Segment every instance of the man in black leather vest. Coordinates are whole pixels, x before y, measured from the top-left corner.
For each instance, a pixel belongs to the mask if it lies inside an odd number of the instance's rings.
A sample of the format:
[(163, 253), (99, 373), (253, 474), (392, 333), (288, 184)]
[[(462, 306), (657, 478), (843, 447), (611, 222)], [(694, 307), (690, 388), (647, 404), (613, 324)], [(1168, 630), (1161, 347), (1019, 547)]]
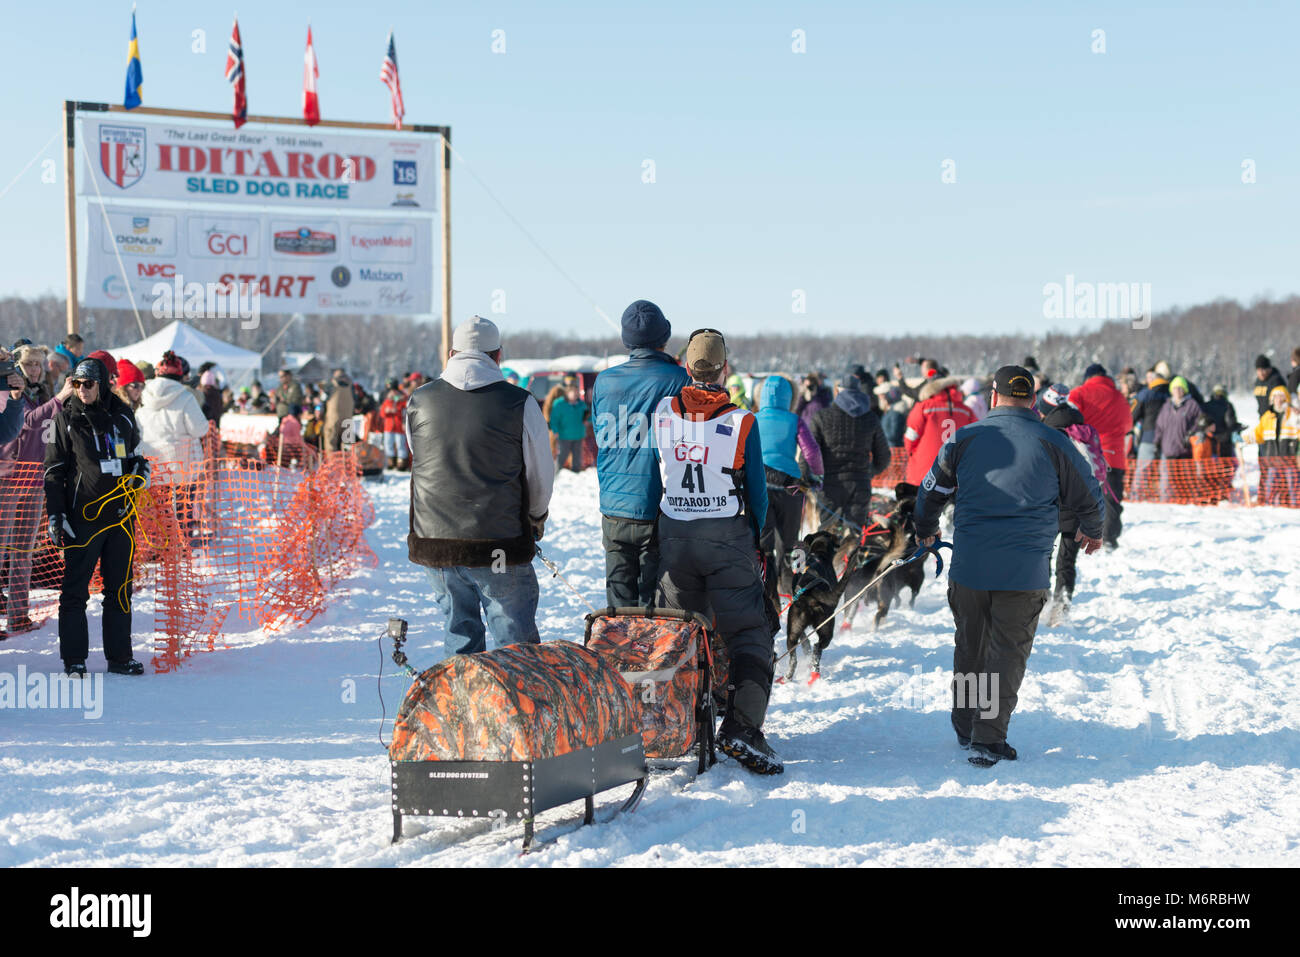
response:
[(447, 653), (464, 654), (486, 651), (484, 614), (496, 645), (539, 642), (535, 621), (539, 585), (532, 567), (536, 539), (541, 539), (555, 477), (546, 424), (540, 408), (527, 391), (505, 381), (499, 367), (501, 348), (499, 331), (491, 321), (475, 316), (455, 329), (449, 361), (441, 376), (414, 391), (406, 407), (406, 429), (412, 456), (409, 560), (427, 568), (438, 607), (447, 615)]

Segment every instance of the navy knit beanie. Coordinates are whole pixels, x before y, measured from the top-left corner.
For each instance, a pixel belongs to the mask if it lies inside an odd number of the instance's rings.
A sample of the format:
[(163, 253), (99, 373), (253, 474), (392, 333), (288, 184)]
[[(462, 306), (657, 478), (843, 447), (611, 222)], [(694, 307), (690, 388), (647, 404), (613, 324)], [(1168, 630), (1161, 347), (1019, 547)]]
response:
[(1086, 370), (1084, 376), (1085, 380), (1098, 376), (1108, 375), (1106, 368), (1101, 363), (1092, 363)]
[(630, 349), (641, 348), (657, 348), (665, 344), (671, 334), (671, 326), (658, 306), (648, 300), (637, 300), (629, 305), (623, 313), (621, 321), (621, 335), (624, 346)]

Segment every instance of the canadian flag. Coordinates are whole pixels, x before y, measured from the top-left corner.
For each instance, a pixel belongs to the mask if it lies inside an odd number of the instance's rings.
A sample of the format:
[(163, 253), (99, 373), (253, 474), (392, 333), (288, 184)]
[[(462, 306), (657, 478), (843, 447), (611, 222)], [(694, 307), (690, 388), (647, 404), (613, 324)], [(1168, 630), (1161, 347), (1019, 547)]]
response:
[(320, 122), (320, 115), (316, 83), (319, 73), (312, 40), (312, 33), (309, 25), (304, 63), (303, 94), (303, 109), (305, 122), (309, 125), (314, 125)]

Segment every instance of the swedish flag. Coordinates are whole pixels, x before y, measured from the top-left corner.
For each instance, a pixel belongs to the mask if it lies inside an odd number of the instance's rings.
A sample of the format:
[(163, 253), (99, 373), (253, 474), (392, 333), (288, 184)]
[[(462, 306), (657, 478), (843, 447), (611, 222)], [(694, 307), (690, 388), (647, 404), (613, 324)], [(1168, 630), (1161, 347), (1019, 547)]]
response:
[(141, 93), (143, 80), (135, 18), (135, 12), (133, 7), (131, 33), (128, 51), (128, 65), (126, 74), (124, 108), (129, 109), (137, 107), (142, 103)]

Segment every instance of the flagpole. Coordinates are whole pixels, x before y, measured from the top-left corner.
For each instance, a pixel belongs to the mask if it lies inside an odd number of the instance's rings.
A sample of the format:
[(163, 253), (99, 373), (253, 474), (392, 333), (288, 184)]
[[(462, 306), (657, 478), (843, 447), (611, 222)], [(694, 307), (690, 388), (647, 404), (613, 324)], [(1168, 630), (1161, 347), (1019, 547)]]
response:
[(451, 300), (451, 256), (450, 252), (451, 230), (450, 205), (450, 172), (451, 164), (450, 127), (444, 127), (441, 132), (444, 158), (442, 173), (442, 272), (443, 278), (442, 315), (442, 362), (444, 369), (449, 358), (452, 339)]
[(66, 306), (67, 334), (78, 333), (78, 307), (77, 288), (78, 272), (76, 242), (77, 238), (75, 185), (75, 120), (76, 102), (69, 100), (64, 103), (64, 116), (66, 131), (65, 176), (66, 250), (67, 295)]

